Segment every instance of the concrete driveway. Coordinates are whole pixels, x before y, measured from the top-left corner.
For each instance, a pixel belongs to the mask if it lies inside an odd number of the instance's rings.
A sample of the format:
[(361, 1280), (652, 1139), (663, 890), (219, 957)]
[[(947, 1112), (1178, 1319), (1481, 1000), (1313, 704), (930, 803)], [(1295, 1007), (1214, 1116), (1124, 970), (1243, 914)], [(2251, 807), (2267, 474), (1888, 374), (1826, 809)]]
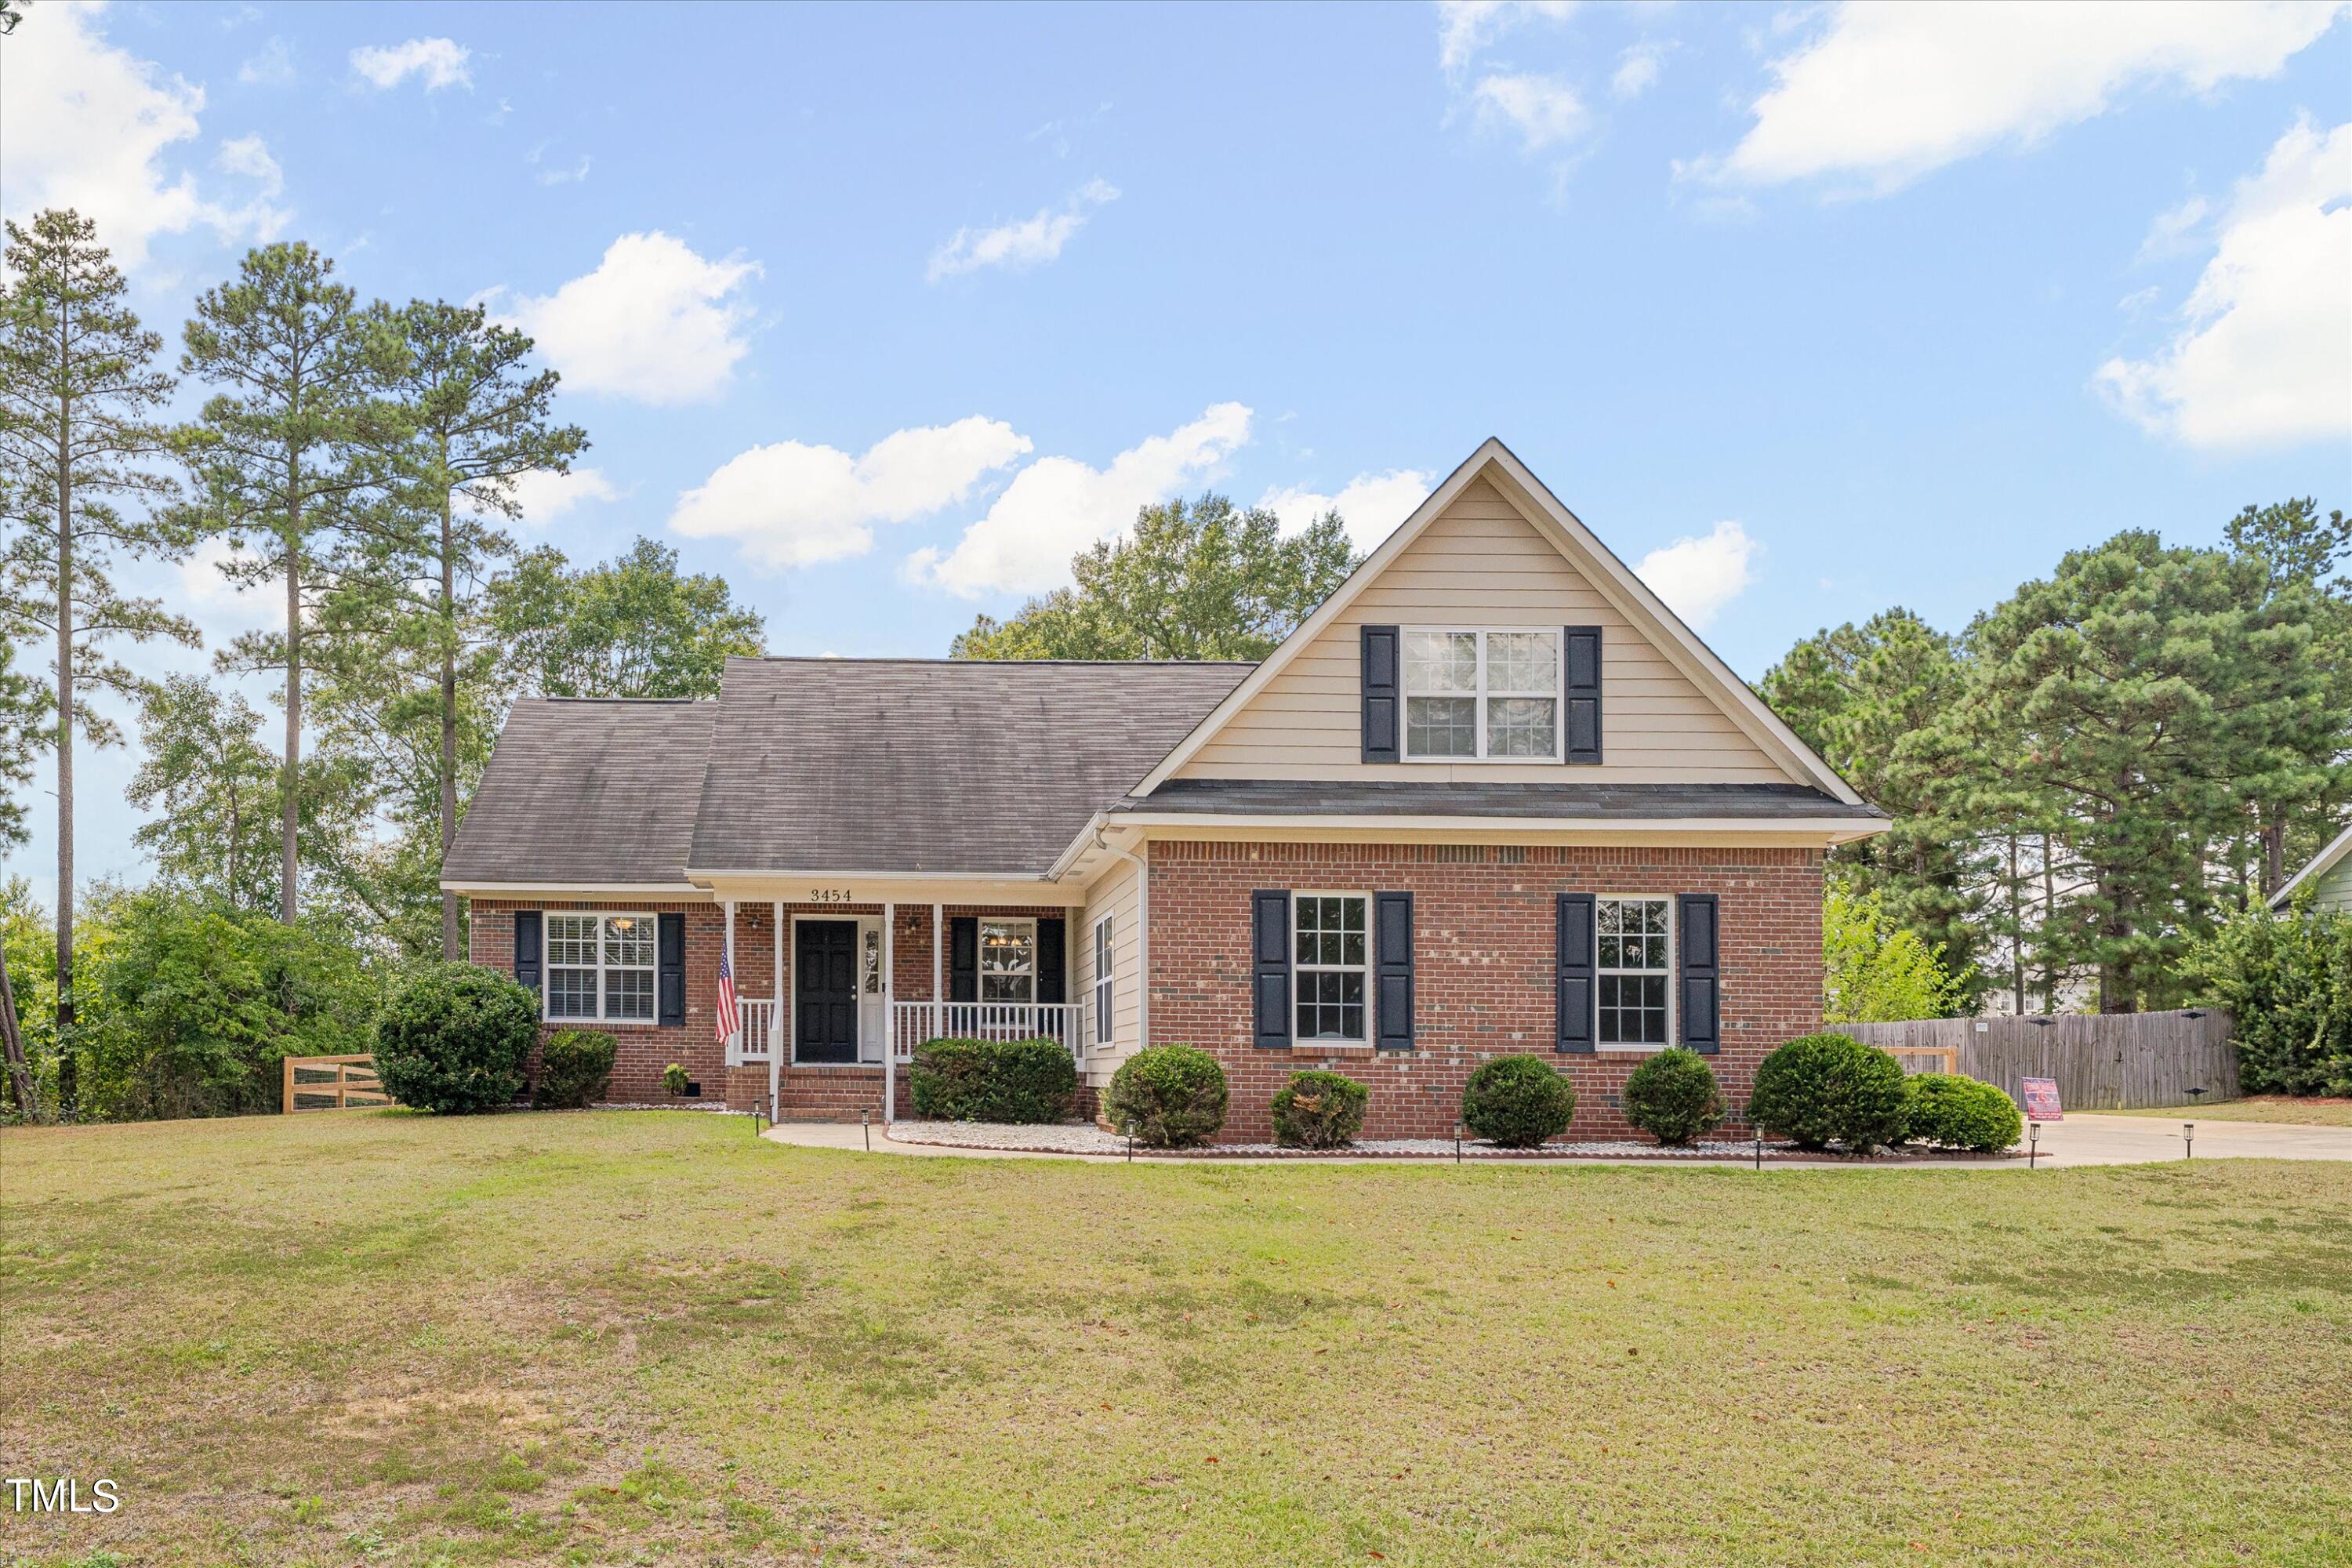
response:
[[(2183, 1158), (2183, 1129), (2179, 1122), (2146, 1117), (2071, 1113), (2063, 1121), (2042, 1124), (2039, 1166), (2161, 1163)], [(2197, 1124), (2192, 1158), (2262, 1158), (2352, 1161), (2352, 1129), (2267, 1123), (2215, 1121)], [(768, 1128), (763, 1135), (773, 1142), (798, 1146), (856, 1150), (866, 1146), (867, 1131), (855, 1125), (787, 1123)], [(874, 1153), (981, 1158), (1115, 1160), (1117, 1156), (1032, 1153), (903, 1143), (887, 1139), (878, 1124), (869, 1131)], [(1817, 1171), (1939, 1168), (1986, 1170), (2023, 1168), (2027, 1162), (2021, 1154), (2008, 1161), (1912, 1162), (1892, 1166), (1873, 1162), (1765, 1162), (1768, 1169)], [(1686, 1160), (1612, 1161), (1605, 1163), (1692, 1165), (1712, 1163)]]

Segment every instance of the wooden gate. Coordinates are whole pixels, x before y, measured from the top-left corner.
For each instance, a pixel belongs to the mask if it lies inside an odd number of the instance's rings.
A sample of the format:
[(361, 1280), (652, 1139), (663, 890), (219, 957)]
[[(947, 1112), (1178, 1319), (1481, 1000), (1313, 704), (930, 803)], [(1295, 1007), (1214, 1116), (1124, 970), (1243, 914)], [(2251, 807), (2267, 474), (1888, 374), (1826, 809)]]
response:
[(2236, 1099), (2241, 1095), (2231, 1016), (2224, 1010), (2208, 1009), (2136, 1014), (1940, 1019), (1826, 1026), (1895, 1053), (1898, 1058), (1928, 1051), (1949, 1052), (1958, 1073), (1997, 1085), (2021, 1101), (2021, 1079), (2028, 1076), (2055, 1079), (2065, 1109), (2085, 1110), (2159, 1108)]
[(283, 1058), (283, 1113), (290, 1114), (299, 1110), (387, 1106), (393, 1104), (373, 1068), (372, 1055), (357, 1055)]

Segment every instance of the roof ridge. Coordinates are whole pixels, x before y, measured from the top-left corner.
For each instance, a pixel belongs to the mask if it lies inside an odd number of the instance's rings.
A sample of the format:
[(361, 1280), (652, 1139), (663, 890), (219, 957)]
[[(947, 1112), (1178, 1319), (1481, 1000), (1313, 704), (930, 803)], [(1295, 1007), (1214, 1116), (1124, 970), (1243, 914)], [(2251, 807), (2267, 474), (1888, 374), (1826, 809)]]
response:
[(831, 666), (888, 665), (981, 668), (1088, 667), (1093, 668), (1254, 668), (1260, 661), (1241, 659), (976, 659), (912, 656), (884, 656), (776, 655), (766, 654), (756, 656), (730, 656), (730, 662), (790, 663)]

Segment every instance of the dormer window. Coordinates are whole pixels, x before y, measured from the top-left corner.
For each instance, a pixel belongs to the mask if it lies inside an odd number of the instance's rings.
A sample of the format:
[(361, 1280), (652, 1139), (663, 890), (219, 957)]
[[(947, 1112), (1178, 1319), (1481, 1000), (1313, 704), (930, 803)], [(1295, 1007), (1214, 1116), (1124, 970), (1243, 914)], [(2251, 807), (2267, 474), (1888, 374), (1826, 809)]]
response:
[(1402, 634), (1406, 760), (1559, 760), (1560, 633), (1549, 630), (1468, 630), (1409, 628)]

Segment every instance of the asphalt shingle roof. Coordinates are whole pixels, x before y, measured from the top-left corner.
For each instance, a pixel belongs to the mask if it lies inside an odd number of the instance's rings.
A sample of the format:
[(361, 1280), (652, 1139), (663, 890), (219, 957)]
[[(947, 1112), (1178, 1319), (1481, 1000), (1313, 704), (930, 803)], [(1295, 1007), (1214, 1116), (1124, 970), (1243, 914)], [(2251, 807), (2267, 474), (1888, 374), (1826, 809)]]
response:
[(682, 884), (716, 704), (705, 701), (538, 699), (515, 703), (445, 864), (443, 878), (457, 883), (607, 884)]

